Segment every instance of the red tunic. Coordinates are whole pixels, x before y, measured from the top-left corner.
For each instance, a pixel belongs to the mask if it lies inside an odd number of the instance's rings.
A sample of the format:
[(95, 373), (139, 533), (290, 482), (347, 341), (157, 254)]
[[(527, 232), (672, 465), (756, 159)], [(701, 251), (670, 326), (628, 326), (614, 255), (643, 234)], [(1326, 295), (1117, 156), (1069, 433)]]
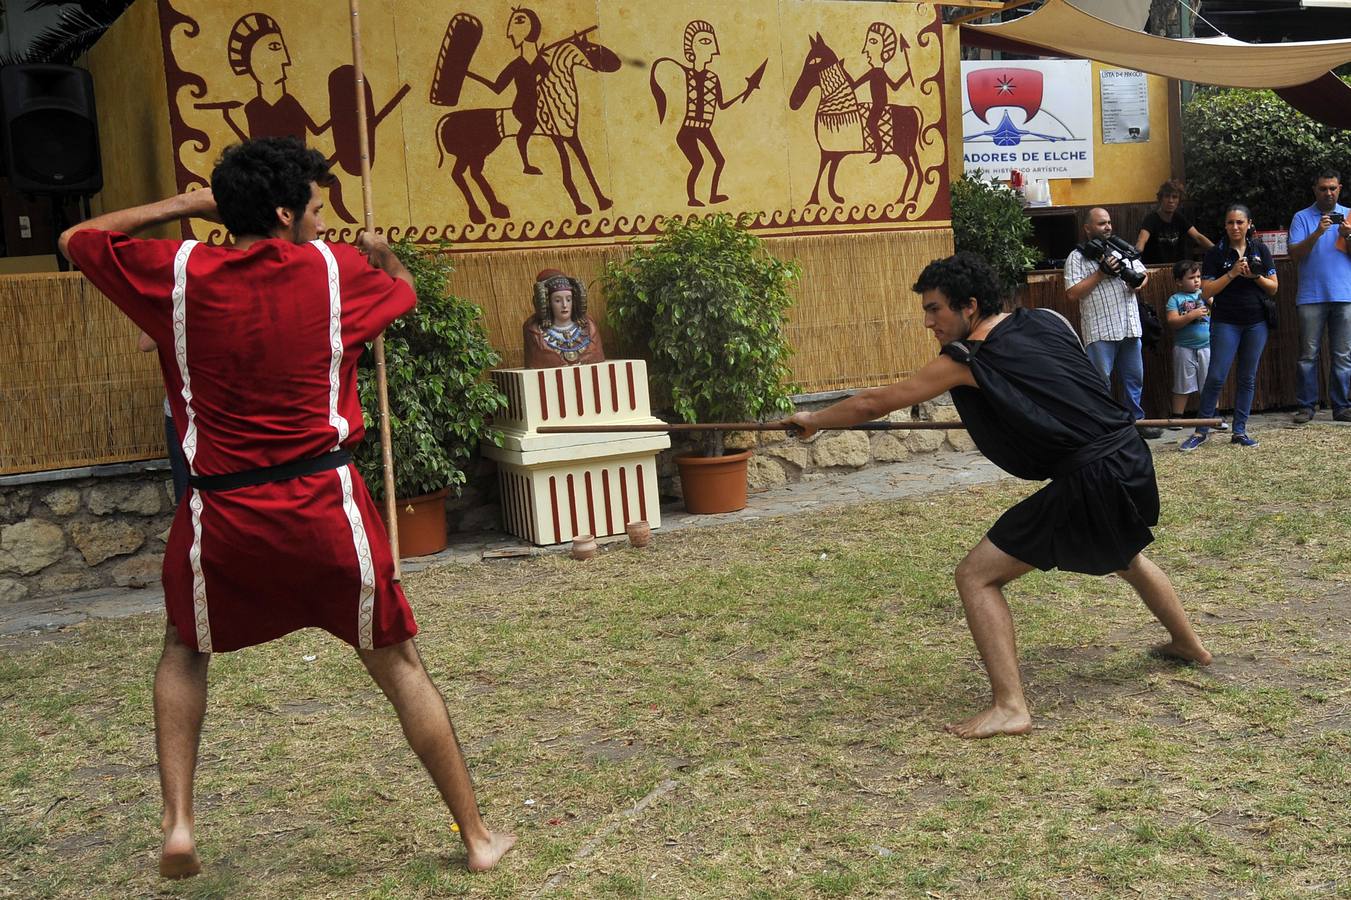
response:
[[(88, 278), (155, 341), (175, 423), (192, 475), (221, 475), (308, 459), (357, 444), (365, 433), (356, 380), (356, 362), (366, 343), (416, 303), (411, 287), (370, 266), (354, 247), (317, 241), (299, 245), (278, 239), (263, 240), (243, 250), (188, 241), (140, 240), (88, 228), (72, 235), (68, 252)], [(185, 643), (201, 651), (227, 651), (271, 640), (302, 627), (321, 627), (358, 648), (388, 647), (415, 635), (417, 628), (401, 588), (395, 583), (385, 527), (360, 475), (350, 465), (282, 481), (223, 491), (190, 490), (176, 512), (164, 558), (163, 578), (168, 616)]]

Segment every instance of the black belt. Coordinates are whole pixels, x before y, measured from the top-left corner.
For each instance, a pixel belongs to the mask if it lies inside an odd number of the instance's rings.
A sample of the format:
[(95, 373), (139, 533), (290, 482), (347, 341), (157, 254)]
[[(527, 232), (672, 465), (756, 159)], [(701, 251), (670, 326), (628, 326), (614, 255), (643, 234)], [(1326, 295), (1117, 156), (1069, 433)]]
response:
[(201, 476), (189, 476), (190, 487), (205, 491), (225, 491), (295, 478), (302, 476), (340, 468), (350, 464), (352, 454), (346, 449), (339, 449), (321, 456), (273, 466), (253, 469), (223, 475)]
[(1080, 448), (1060, 463), (1055, 470), (1053, 477), (1061, 477), (1072, 473), (1098, 460), (1109, 456), (1130, 445), (1134, 439), (1143, 442), (1135, 425), (1128, 425), (1117, 431), (1108, 433)]

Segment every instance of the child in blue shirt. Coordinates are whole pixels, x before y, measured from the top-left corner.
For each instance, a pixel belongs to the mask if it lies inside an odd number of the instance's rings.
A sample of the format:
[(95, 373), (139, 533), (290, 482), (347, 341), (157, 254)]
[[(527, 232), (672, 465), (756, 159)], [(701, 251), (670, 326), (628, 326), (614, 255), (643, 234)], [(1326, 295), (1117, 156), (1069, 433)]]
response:
[(1201, 263), (1191, 260), (1182, 260), (1173, 265), (1173, 275), (1179, 290), (1169, 298), (1166, 308), (1166, 322), (1175, 331), (1172, 357), (1174, 377), (1171, 409), (1173, 417), (1181, 417), (1185, 412), (1188, 398), (1191, 394), (1199, 392), (1206, 379), (1210, 360), (1209, 306), (1201, 297)]

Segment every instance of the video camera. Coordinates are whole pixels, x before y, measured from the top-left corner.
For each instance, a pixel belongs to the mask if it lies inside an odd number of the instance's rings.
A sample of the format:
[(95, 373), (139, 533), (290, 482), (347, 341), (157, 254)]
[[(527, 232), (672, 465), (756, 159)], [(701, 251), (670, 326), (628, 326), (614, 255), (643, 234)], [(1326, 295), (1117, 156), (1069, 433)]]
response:
[[(1081, 244), (1078, 249), (1086, 259), (1098, 261), (1100, 272), (1118, 277), (1133, 291), (1145, 282), (1146, 275), (1131, 268), (1130, 263), (1140, 259), (1140, 255), (1134, 246), (1114, 234), (1107, 237), (1094, 237)], [(1116, 259), (1120, 266), (1114, 271), (1106, 265), (1107, 259)]]

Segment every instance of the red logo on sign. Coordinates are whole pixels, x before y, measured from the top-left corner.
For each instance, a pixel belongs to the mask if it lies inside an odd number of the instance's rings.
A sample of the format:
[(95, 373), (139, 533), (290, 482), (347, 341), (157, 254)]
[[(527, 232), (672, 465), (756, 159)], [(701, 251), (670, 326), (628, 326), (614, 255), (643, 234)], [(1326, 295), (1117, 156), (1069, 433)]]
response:
[(1043, 72), (1021, 68), (988, 68), (968, 72), (967, 77), (967, 90), (972, 111), (984, 122), (988, 122), (986, 115), (991, 108), (1002, 107), (1014, 107), (1026, 110), (1029, 120), (1039, 111), (1043, 95)]

